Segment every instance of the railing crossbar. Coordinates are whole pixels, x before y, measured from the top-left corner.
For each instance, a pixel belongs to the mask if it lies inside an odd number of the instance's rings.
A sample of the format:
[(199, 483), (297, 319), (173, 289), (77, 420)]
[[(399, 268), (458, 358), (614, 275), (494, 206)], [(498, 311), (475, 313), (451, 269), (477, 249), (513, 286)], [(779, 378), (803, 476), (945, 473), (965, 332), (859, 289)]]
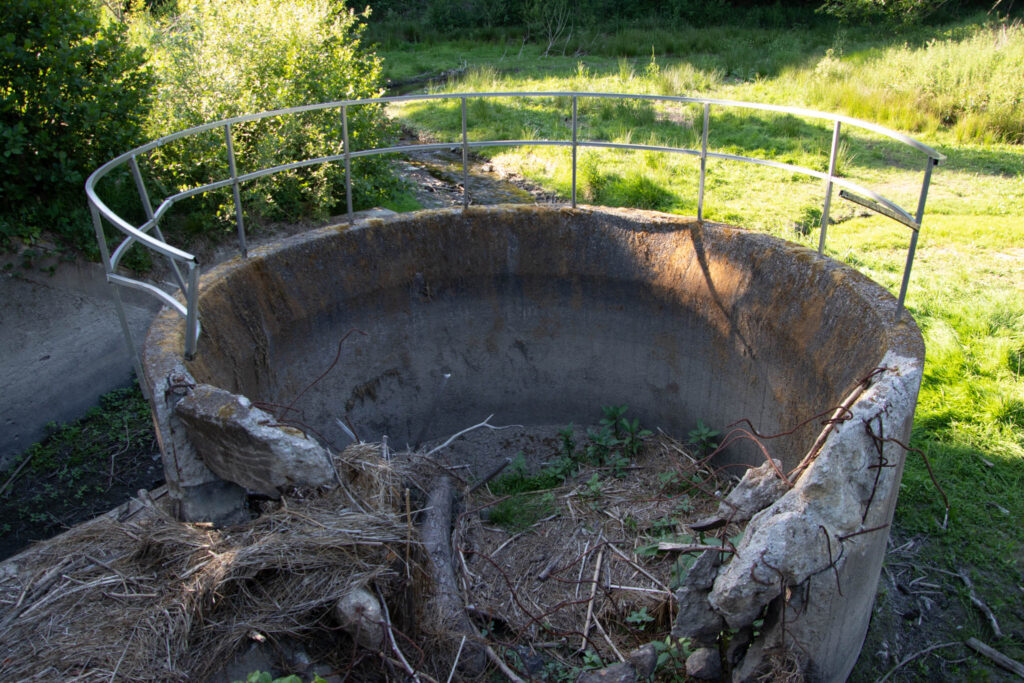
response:
[[(240, 253), (245, 257), (247, 250), (240, 185), (260, 178), (295, 169), (343, 161), (345, 168), (346, 207), (349, 223), (354, 219), (352, 191), (351, 159), (371, 156), (461, 149), (462, 162), (463, 208), (469, 208), (469, 149), (542, 146), (571, 148), (572, 181), (571, 204), (577, 206), (578, 149), (585, 148), (657, 152), (695, 156), (700, 160), (697, 218), (703, 222), (708, 159), (750, 163), (825, 180), (825, 193), (820, 230), (819, 252), (824, 253), (833, 188), (840, 187), (839, 196), (907, 226), (913, 230), (897, 306), (897, 319), (902, 312), (933, 167), (946, 157), (932, 148), (897, 131), (846, 116), (787, 106), (685, 96), (558, 91), (554, 92), (518, 91), (514, 92), (445, 93), (383, 97), (320, 103), (245, 115), (208, 123), (164, 136), (129, 151), (103, 164), (86, 180), (86, 192), (109, 283), (151, 293), (186, 319), (185, 357), (190, 358), (195, 354), (199, 331), (198, 308), (199, 266), (194, 255), (167, 244), (158, 224), (177, 202), (215, 190), (232, 187)], [(768, 159), (711, 151), (708, 145), (711, 106), (751, 109), (833, 122), (833, 133), (827, 172)], [(703, 112), (700, 149), (579, 139), (579, 100), (586, 99), (626, 99), (702, 106)], [(285, 163), (241, 174), (237, 170), (232, 131), (234, 126), (270, 118), (341, 108), (343, 153)], [(924, 153), (928, 158), (915, 217), (888, 198), (836, 175), (841, 124), (880, 134)], [(457, 99), (461, 117), (461, 135), (458, 141), (405, 145), (353, 151), (349, 132), (349, 108), (355, 106), (375, 106)], [(230, 177), (168, 195), (154, 208), (138, 164), (139, 156), (183, 138), (219, 129), (223, 132)], [(567, 98), (571, 103), (571, 140), (469, 140), (468, 100), (486, 98), (539, 98), (556, 99)], [(137, 243), (168, 258), (185, 303), (158, 287), (114, 272), (128, 248)], [(147, 221), (136, 227), (112, 211), (96, 194), (96, 184), (112, 170), (125, 163), (129, 165)], [(105, 241), (103, 219), (126, 236), (111, 254)], [(116, 286), (115, 299), (130, 348), (134, 347)], [(187, 274), (182, 274), (179, 264), (187, 266)]]

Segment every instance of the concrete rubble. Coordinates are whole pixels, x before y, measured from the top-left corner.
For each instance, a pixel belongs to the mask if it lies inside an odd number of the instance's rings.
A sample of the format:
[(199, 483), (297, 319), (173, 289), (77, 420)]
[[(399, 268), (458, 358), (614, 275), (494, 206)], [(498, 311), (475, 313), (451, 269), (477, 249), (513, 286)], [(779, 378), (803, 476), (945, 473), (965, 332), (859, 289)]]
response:
[(185, 426), (187, 434), (205, 464), (220, 477), (252, 491), (277, 498), (282, 489), (300, 486), (320, 486), (330, 484), (335, 478), (330, 453), (298, 429), (278, 423), (274, 416), (252, 405), (247, 398), (210, 385), (201, 384), (196, 386), (176, 405), (175, 412)]

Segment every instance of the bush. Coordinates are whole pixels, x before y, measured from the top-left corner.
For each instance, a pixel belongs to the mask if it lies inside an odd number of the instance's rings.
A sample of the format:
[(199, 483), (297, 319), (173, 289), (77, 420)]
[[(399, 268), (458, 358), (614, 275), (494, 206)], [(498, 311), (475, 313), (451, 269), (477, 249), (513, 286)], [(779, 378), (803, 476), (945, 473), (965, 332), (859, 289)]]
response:
[[(133, 20), (136, 39), (150, 47), (151, 61), (158, 78), (155, 106), (146, 131), (152, 138), (211, 121), (239, 115), (326, 101), (380, 96), (382, 92), (382, 60), (361, 46), (362, 18), (333, 0), (178, 0), (177, 11), (158, 18), (142, 12)], [(298, 160), (341, 153), (343, 136), (340, 110), (261, 120), (233, 127), (233, 143), (240, 173)], [(335, 163), (281, 173), (242, 185), (244, 208), (252, 217), (279, 220), (326, 216), (345, 202), (343, 165)], [(162, 146), (150, 156), (151, 189), (165, 195), (229, 176), (223, 130)], [(384, 159), (374, 158), (353, 162), (353, 192), (357, 208), (378, 204), (395, 186)], [(380, 106), (363, 106), (349, 109), (349, 127), (353, 150), (380, 146), (391, 131)], [(234, 210), (229, 192), (209, 194), (179, 225), (193, 231), (208, 231), (210, 211), (218, 213), (222, 229), (232, 230)]]
[(0, 14), (0, 154), (0, 246), (11, 248), (19, 241), (34, 242), (44, 230), (52, 232), (63, 245), (95, 252), (94, 239), (85, 213), (84, 180), (98, 165), (139, 143), (153, 83), (142, 50), (128, 46), (123, 24), (102, 21), (98, 8), (87, 0), (11, 0)]

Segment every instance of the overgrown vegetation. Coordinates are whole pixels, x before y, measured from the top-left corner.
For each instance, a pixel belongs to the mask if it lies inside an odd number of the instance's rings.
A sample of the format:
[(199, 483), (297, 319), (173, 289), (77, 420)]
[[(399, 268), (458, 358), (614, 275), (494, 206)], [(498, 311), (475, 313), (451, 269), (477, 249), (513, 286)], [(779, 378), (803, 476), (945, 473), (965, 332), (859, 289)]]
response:
[[(0, 172), (0, 247), (11, 249), (45, 240), (48, 246), (94, 257), (98, 253), (82, 190), (85, 178), (101, 164), (141, 142), (226, 117), (331, 100), (375, 97), (382, 93), (382, 60), (361, 43), (364, 18), (337, 0), (183, 0), (165, 3), (101, 3), (97, 0), (26, 0), (12, 4), (0, 19), (0, 114), (4, 126), (0, 144), (6, 162)], [(234, 126), (233, 145), (241, 174), (287, 162), (341, 153), (343, 125), (337, 111), (263, 120)], [(249, 223), (324, 218), (345, 205), (344, 170), (340, 164), (326, 164), (275, 175), (241, 185), (242, 201)], [(138, 159), (153, 202), (188, 188), (230, 177), (223, 129), (169, 143)], [(214, 240), (235, 225), (230, 189), (191, 199), (164, 219), (163, 228), (180, 244), (200, 235)], [(356, 209), (380, 205), (403, 192), (387, 161), (378, 157), (353, 161), (353, 200)], [(394, 132), (378, 106), (351, 107), (349, 123), (353, 151), (383, 144)], [(102, 199), (122, 216), (141, 222), (145, 217), (129, 172), (124, 168), (108, 176), (97, 188)]]
[(49, 237), (84, 252), (97, 251), (85, 208), (82, 188), (85, 179), (99, 164), (141, 142), (154, 81), (142, 49), (130, 46), (123, 25), (102, 20), (98, 6), (76, 0), (20, 0), (6, 3), (0, 15), (0, 179), (0, 249), (9, 249), (18, 243), (36, 243), (46, 231)]
[[(581, 467), (587, 465), (607, 469), (616, 477), (622, 477), (633, 459), (638, 455), (645, 439), (651, 436), (652, 432), (641, 427), (638, 419), (628, 419), (625, 415), (629, 408), (625, 405), (601, 407), (604, 414), (597, 427), (588, 430), (584, 444), (577, 444), (574, 425), (570, 424), (559, 432), (561, 448), (551, 461), (532, 474), (521, 452), (514, 458), (507, 472), (490, 484), (490, 490), (497, 495), (507, 497), (490, 508), (489, 517), (493, 523), (513, 529), (527, 528), (549, 514), (553, 507), (553, 499), (548, 491), (565, 483), (566, 479), (576, 474)], [(592, 493), (600, 493), (600, 474), (594, 473), (593, 478), (588, 484)]]
[[(170, 14), (139, 12), (132, 17), (133, 41), (146, 47), (158, 83), (152, 114), (146, 124), (147, 137), (155, 138), (203, 123), (248, 113), (261, 112), (326, 101), (372, 97), (382, 94), (381, 59), (361, 44), (362, 16), (331, 0), (259, 0), (255, 2), (207, 0), (182, 0)], [(233, 127), (233, 144), (240, 174), (292, 161), (340, 153), (343, 145), (342, 119), (337, 110), (263, 119)], [(281, 173), (242, 185), (242, 204), (252, 219), (291, 221), (325, 217), (345, 204), (344, 169), (341, 164), (327, 164)], [(154, 190), (160, 196), (230, 176), (223, 130), (161, 147), (149, 156), (147, 167), (155, 177)], [(397, 186), (382, 158), (355, 160), (353, 198), (357, 209), (379, 205)], [(381, 146), (393, 132), (378, 106), (352, 107), (348, 118), (354, 150)], [(234, 228), (234, 208), (229, 191), (205, 195), (182, 223), (187, 232), (209, 231), (213, 214), (221, 219), (219, 225), (228, 232)]]
[(15, 459), (0, 476), (0, 558), (5, 557), (33, 541), (47, 538), (71, 526), (106, 512), (135, 494), (139, 488), (152, 489), (164, 479), (154, 435), (149, 405), (136, 385), (111, 392), (101, 397), (98, 405), (77, 421), (62, 425), (51, 424), (51, 434)]

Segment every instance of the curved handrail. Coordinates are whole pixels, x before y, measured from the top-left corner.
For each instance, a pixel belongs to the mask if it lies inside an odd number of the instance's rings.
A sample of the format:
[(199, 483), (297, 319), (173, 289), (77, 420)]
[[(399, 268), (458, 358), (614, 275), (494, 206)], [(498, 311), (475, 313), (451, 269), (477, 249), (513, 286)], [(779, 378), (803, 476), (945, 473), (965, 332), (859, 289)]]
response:
[[(108, 281), (114, 285), (130, 287), (151, 293), (183, 315), (187, 322), (185, 354), (188, 359), (195, 355), (199, 333), (198, 306), (198, 263), (195, 255), (166, 243), (160, 231), (159, 221), (179, 201), (230, 185), (233, 190), (240, 253), (246, 257), (245, 233), (239, 184), (284, 171), (340, 161), (345, 163), (346, 202), (350, 221), (352, 216), (351, 175), (350, 160), (354, 158), (417, 151), (429, 151), (461, 147), (463, 159), (463, 205), (468, 207), (468, 150), (495, 146), (559, 146), (572, 148), (572, 206), (576, 206), (577, 151), (582, 147), (674, 153), (700, 157), (700, 173), (697, 218), (702, 221), (707, 158), (757, 164), (825, 180), (825, 194), (818, 253), (824, 251), (833, 185), (842, 188), (839, 195), (911, 228), (912, 233), (897, 306), (897, 317), (901, 316), (933, 167), (946, 158), (940, 152), (900, 132), (851, 117), (797, 107), (710, 98), (665, 95), (559, 91), (511, 91), (420, 94), (346, 100), (312, 104), (238, 116), (196, 126), (155, 139), (108, 161), (93, 172), (84, 184)], [(826, 172), (768, 159), (709, 151), (707, 142), (711, 106), (750, 109), (794, 115), (833, 122), (833, 133), (829, 167)], [(582, 98), (626, 99), (703, 105), (702, 148), (696, 149), (578, 139), (578, 101)], [(290, 162), (242, 174), (237, 173), (233, 147), (232, 126), (242, 123), (329, 109), (341, 109), (343, 127), (343, 153)], [(918, 204), (913, 214), (893, 201), (868, 188), (836, 176), (836, 161), (842, 124), (884, 135), (927, 156)], [(432, 100), (457, 100), (461, 103), (462, 135), (460, 142), (402, 145), (351, 151), (348, 130), (348, 107)], [(572, 140), (505, 140), (469, 141), (467, 135), (467, 99), (514, 97), (570, 98), (572, 106)], [(137, 164), (137, 157), (176, 140), (219, 129), (224, 131), (230, 176), (164, 197), (154, 210)], [(137, 242), (170, 260), (184, 303), (154, 285), (115, 273), (118, 265), (128, 248)], [(117, 214), (99, 198), (95, 187), (108, 173), (129, 164), (148, 220), (136, 227)], [(107, 247), (103, 219), (126, 236), (111, 254)], [(115, 298), (129, 348), (135, 347), (118, 294)], [(136, 372), (143, 377), (136, 353)], [(180, 266), (187, 268), (187, 277), (180, 272)]]

